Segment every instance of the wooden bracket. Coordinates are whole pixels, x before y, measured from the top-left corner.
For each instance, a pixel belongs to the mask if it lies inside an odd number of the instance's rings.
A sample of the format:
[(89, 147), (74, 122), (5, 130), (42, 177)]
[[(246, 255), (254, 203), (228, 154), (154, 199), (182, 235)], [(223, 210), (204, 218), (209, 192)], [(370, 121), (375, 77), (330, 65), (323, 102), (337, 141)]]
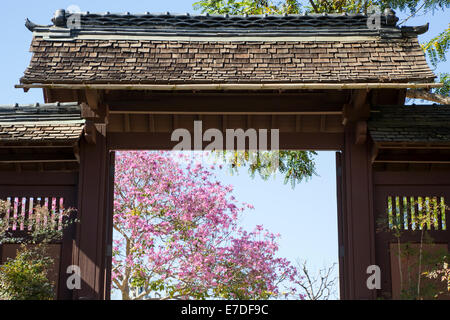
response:
[(96, 144), (96, 138), (97, 130), (96, 126), (94, 122), (90, 120), (87, 120), (85, 125), (84, 128), (84, 137), (86, 140), (88, 144)]
[(93, 121), (97, 119), (98, 117), (98, 116), (95, 112), (89, 105), (85, 103), (81, 103), (81, 117), (87, 120), (89, 120)]
[(105, 105), (104, 110), (106, 112), (100, 112), (98, 111), (100, 110), (91, 108), (91, 106), (85, 103), (81, 103), (81, 117), (87, 120), (89, 120), (97, 124), (108, 124), (108, 115), (107, 108)]
[(366, 142), (367, 138), (367, 122), (365, 121), (359, 121), (356, 123), (355, 130), (355, 144), (363, 144)]
[(44, 88), (43, 91), (44, 97), (44, 101), (45, 103), (49, 103), (53, 102), (52, 99), (51, 89), (49, 88)]
[[(86, 119), (94, 117), (93, 116), (95, 113), (94, 121), (97, 123), (108, 123), (108, 106), (104, 102), (102, 91), (96, 90), (87, 89), (85, 92), (85, 101), (86, 101), (85, 105)], [(90, 111), (86, 110), (89, 107)]]
[(80, 162), (80, 154), (79, 141), (78, 141), (72, 145), (73, 149), (74, 155), (78, 162)]
[(355, 90), (353, 94), (352, 93), (352, 98), (350, 103), (343, 106), (343, 125), (346, 125), (351, 122), (356, 122), (360, 120), (367, 120), (370, 116), (370, 104), (367, 102), (368, 94), (367, 90)]
[(86, 101), (89, 106), (94, 110), (98, 110), (101, 102), (99, 92), (96, 90), (86, 89), (85, 91)]
[(405, 104), (406, 96), (406, 91), (408, 90), (404, 89), (403, 90), (399, 90), (398, 95), (398, 99), (397, 104), (399, 105), (403, 105)]
[(368, 134), (367, 120), (369, 119), (370, 115), (370, 105), (368, 101), (368, 90), (354, 90), (352, 94), (351, 103), (343, 105), (343, 122), (342, 122), (344, 126), (351, 124), (354, 129), (355, 139), (355, 144), (362, 144), (366, 143)]
[(106, 137), (106, 132), (107, 124), (103, 123), (98, 123), (96, 124), (95, 125), (96, 129), (99, 133), (105, 137)]
[(375, 161), (378, 155), (379, 151), (379, 147), (374, 143), (372, 146), (371, 153), (371, 163), (373, 164)]

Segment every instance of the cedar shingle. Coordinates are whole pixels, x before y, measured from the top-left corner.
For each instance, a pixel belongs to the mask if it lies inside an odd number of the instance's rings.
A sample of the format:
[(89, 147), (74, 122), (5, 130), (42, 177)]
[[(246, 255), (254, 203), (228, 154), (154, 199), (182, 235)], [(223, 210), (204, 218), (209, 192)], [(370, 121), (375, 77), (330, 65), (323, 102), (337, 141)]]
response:
[(375, 142), (446, 142), (450, 141), (450, 105), (433, 105), (429, 106), (413, 105), (411, 106), (393, 106), (379, 107), (372, 111), (368, 124), (369, 131), (372, 138)]
[[(403, 82), (420, 81), (432, 81), (435, 77), (429, 68), (416, 38), (386, 41), (372, 40), (350, 42), (315, 42), (311, 41), (299, 42), (215, 42), (157, 41), (143, 40), (139, 41), (117, 40), (102, 41), (96, 40), (76, 40), (69, 45), (56, 41), (49, 42), (36, 37), (32, 44), (33, 58), (21, 81), (25, 83), (159, 83), (194, 83), (200, 80), (195, 74), (207, 74), (206, 79), (214, 83), (249, 82), (261, 82), (269, 79), (273, 82), (295, 82), (299, 83), (318, 82), (378, 82), (382, 80)], [(254, 75), (241, 72), (250, 70), (254, 68)], [(353, 72), (346, 72), (354, 66)]]
[(84, 127), (85, 121), (81, 117), (79, 104), (75, 103), (65, 103), (61, 104), (47, 104), (35, 106), (33, 105), (0, 106), (0, 141), (8, 143), (11, 142), (23, 142), (32, 141), (33, 143), (40, 142), (55, 142), (72, 143), (80, 138)]

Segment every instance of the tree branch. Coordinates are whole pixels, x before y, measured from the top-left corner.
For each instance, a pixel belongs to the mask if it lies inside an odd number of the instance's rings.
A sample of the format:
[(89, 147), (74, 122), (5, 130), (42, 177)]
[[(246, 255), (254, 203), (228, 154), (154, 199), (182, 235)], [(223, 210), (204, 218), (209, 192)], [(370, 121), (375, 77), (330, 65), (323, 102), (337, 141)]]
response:
[(425, 6), (426, 2), (425, 0), (424, 3), (416, 10), (409, 16), (403, 20), (398, 24), (399, 26), (406, 22), (407, 21), (411, 18), (417, 15), (420, 10)]
[(413, 89), (411, 90), (407, 90), (406, 93), (406, 97), (414, 99), (420, 99), (435, 102), (441, 104), (450, 104), (450, 98), (440, 94), (432, 93), (422, 90)]
[(313, 0), (309, 0), (309, 1), (315, 12), (315, 13), (319, 13), (318, 10), (318, 9), (316, 5)]

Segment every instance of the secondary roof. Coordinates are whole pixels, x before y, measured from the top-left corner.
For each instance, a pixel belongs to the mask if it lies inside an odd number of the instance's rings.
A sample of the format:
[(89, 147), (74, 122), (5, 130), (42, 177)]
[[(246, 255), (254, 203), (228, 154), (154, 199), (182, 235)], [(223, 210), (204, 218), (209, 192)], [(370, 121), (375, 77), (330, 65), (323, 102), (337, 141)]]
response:
[(449, 118), (450, 112), (450, 105), (408, 105), (404, 106), (388, 106), (378, 107), (371, 111), (371, 116), (368, 125), (369, 131), (372, 138), (377, 143), (402, 142), (406, 142), (448, 143), (450, 140), (450, 122)]
[(85, 124), (85, 120), (81, 118), (81, 113), (79, 104), (74, 102), (72, 103), (34, 104), (26, 105), (0, 105), (0, 143), (13, 143), (18, 144), (22, 143), (39, 144), (49, 142), (55, 143), (55, 142), (71, 144), (79, 140)]

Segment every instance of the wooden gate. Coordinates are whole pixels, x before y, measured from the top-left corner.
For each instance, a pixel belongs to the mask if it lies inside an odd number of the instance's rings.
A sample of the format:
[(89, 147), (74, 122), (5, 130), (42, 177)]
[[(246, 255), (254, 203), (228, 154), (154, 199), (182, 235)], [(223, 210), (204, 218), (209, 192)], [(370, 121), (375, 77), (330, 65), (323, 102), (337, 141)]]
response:
[(378, 221), (376, 236), (376, 260), (381, 269), (382, 285), (380, 296), (388, 298), (399, 298), (399, 290), (400, 284), (398, 265), (396, 260), (397, 250), (395, 246), (397, 239), (393, 234), (394, 226), (400, 229), (401, 234), (400, 241), (403, 242), (420, 243), (420, 221), (424, 221), (425, 225), (423, 227), (436, 245), (448, 250), (450, 243), (450, 232), (448, 226), (450, 215), (446, 207), (450, 201), (450, 174), (446, 172), (424, 172), (420, 173), (396, 172), (374, 172), (374, 202), (375, 216)]
[[(11, 205), (11, 209), (6, 213), (6, 217), (10, 219), (9, 230), (12, 236), (27, 238), (30, 228), (28, 221), (38, 222), (43, 226), (47, 226), (56, 229), (61, 229), (63, 224), (63, 217), (61, 214), (63, 210), (76, 207), (77, 193), (76, 187), (78, 178), (76, 174), (58, 174), (54, 173), (26, 174), (20, 174), (0, 173), (0, 199), (7, 200)], [(67, 276), (66, 271), (68, 266), (72, 265), (72, 253), (73, 241), (75, 234), (75, 226), (71, 225), (63, 234), (63, 238), (59, 241), (55, 241), (50, 244), (50, 254), (55, 261), (54, 272), (49, 278), (55, 282), (58, 299), (72, 299), (72, 291), (68, 290), (66, 283)], [(0, 246), (0, 263), (5, 262), (9, 258), (14, 258), (19, 245), (5, 243)], [(39, 205), (48, 208), (50, 219), (44, 218), (40, 221), (41, 217), (35, 215), (33, 208)]]

